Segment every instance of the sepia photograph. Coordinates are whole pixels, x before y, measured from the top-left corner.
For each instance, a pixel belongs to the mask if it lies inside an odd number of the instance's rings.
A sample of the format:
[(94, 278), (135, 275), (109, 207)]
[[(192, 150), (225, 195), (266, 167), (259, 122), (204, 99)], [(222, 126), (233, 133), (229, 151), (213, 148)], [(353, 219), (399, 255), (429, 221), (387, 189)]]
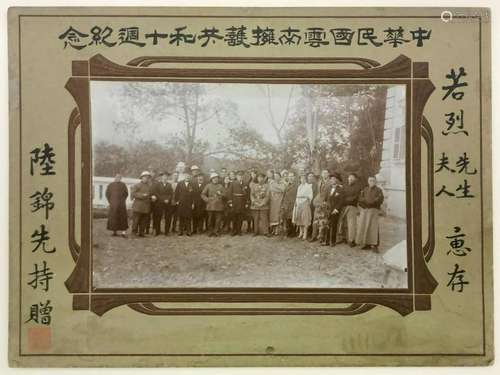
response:
[(289, 368), (308, 371), (311, 367), (444, 366), (491, 366), (494, 360), (494, 199), (492, 144), (492, 62), (493, 10), (486, 7), (427, 6), (332, 6), (327, 2), (277, 3), (273, 0), (254, 4), (223, 1), (216, 6), (198, 4), (117, 6), (21, 6), (5, 7), (5, 55), (8, 108), (4, 153), (8, 153), (8, 194), (4, 194), (6, 215), (5, 304), (9, 367), (34, 368), (148, 368), (256, 368)]
[(94, 288), (408, 288), (406, 193), (406, 86), (394, 84), (281, 83), (209, 83), (123, 81), (92, 81), (90, 85), (93, 165), (92, 275)]

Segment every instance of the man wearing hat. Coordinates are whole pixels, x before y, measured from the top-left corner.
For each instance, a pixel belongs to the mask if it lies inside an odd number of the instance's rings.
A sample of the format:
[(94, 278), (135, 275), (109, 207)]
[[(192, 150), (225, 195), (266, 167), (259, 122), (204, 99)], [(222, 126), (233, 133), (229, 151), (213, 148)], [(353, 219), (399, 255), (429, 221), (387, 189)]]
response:
[(201, 194), (202, 199), (205, 201), (207, 213), (207, 227), (210, 231), (209, 235), (210, 237), (219, 235), (222, 214), (225, 204), (225, 189), (219, 182), (219, 175), (216, 173), (210, 173), (210, 182), (206, 185)]
[(358, 181), (358, 176), (354, 171), (348, 174), (348, 184), (343, 186), (344, 196), (344, 207), (341, 215), (339, 219), (339, 225), (338, 232), (351, 247), (355, 247), (355, 240), (357, 229), (357, 218), (359, 214), (358, 201), (362, 188)]
[(327, 198), (330, 212), (329, 219), (330, 223), (329, 228), (329, 235), (324, 245), (330, 244), (332, 247), (336, 245), (337, 239), (337, 226), (338, 222), (344, 202), (344, 195), (343, 190), (341, 185), (342, 179), (339, 173), (333, 171), (330, 175), (330, 183), (327, 194)]
[(173, 196), (173, 190), (171, 186), (168, 181), (169, 172), (163, 172), (159, 174), (159, 179), (154, 181), (152, 184), (151, 189), (152, 198), (153, 202), (152, 206), (153, 214), (153, 226), (156, 237), (161, 233), (161, 222), (164, 217), (165, 219), (165, 229), (164, 233), (167, 234), (168, 232), (167, 226), (168, 226), (167, 214), (169, 206)]
[(203, 175), (200, 168), (196, 165), (194, 165), (190, 167), (192, 178), (192, 182), (194, 182), (194, 183), (198, 181), (198, 176), (203, 176)]
[(237, 171), (236, 176), (236, 180), (230, 182), (227, 193), (228, 201), (228, 205), (231, 211), (232, 223), (233, 223), (232, 234), (233, 236), (237, 235), (241, 235), (242, 220), (246, 211), (248, 207), (249, 201), (249, 189), (247, 185), (243, 182), (244, 171)]
[(131, 197), (133, 201), (132, 209), (133, 213), (132, 232), (140, 237), (144, 237), (149, 214), (151, 211), (151, 187), (149, 183), (151, 176), (150, 172), (146, 171), (143, 171), (140, 176), (141, 181), (131, 188)]
[(201, 234), (204, 230), (204, 226), (206, 219), (206, 202), (202, 199), (201, 194), (206, 185), (204, 177), (202, 174), (197, 174), (193, 179), (192, 183), (194, 191), (194, 198), (193, 221), (193, 232)]

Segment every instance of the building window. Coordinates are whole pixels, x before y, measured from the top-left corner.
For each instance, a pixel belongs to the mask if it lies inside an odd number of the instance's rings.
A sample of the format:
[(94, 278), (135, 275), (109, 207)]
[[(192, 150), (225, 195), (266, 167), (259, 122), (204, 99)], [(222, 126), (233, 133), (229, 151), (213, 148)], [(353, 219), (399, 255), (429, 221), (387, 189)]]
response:
[(393, 155), (393, 159), (400, 160), (404, 160), (405, 156), (405, 131), (404, 126), (393, 129), (395, 130), (394, 131), (394, 142)]
[(103, 185), (99, 185), (99, 200), (102, 200), (103, 198)]

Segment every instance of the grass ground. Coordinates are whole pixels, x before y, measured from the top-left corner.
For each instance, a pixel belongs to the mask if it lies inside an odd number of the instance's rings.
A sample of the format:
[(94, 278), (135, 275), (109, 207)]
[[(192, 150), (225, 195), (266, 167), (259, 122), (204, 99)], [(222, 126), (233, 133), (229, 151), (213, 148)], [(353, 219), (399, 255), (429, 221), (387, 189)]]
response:
[(381, 218), (381, 238), (380, 253), (350, 247), (345, 244), (330, 247), (291, 238), (253, 236), (249, 234), (235, 237), (228, 235), (213, 238), (203, 234), (187, 237), (174, 234), (167, 236), (137, 238), (129, 236), (128, 238), (112, 237), (106, 227), (106, 219), (94, 219), (93, 239), (94, 243), (93, 254), (93, 286), (111, 288), (184, 287), (288, 287), (355, 288), (406, 287), (406, 273), (393, 271), (384, 283), (385, 266), (381, 254), (405, 238), (405, 222), (389, 218)]

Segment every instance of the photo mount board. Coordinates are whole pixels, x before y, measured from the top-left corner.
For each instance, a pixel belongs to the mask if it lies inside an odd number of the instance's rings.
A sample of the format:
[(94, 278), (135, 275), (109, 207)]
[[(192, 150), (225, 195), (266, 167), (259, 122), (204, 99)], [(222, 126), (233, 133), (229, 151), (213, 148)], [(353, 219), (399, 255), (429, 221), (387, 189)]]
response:
[[(90, 357), (94, 366), (135, 366), (139, 363), (149, 366), (314, 365), (481, 365), (492, 361), (491, 224), (490, 66), (489, 10), (481, 8), (391, 8), (379, 10), (363, 8), (262, 8), (11, 8), (9, 13), (10, 121), (11, 136), (10, 175), (11, 205), (10, 361), (13, 366), (84, 366)], [(406, 172), (408, 232), (408, 288), (404, 290), (379, 289), (251, 288), (171, 288), (100, 290), (92, 287), (91, 190), (92, 167), (89, 83), (94, 80), (132, 80), (181, 82), (400, 83), (406, 85)], [(212, 45), (145, 42), (145, 33), (162, 28), (172, 30), (174, 25), (196, 32), (216, 25), (220, 31), (244, 24), (250, 34), (261, 25), (278, 30), (298, 27), (309, 44), (235, 46), (223, 41)], [(55, 176), (30, 173), (31, 150), (47, 143), (55, 148)], [(467, 175), (437, 173), (436, 166), (442, 153), (455, 160), (465, 152), (478, 173)], [(50, 230), (50, 240), (57, 250), (53, 253), (34, 252), (30, 237), (44, 223)], [(462, 67), (467, 72), (463, 98), (444, 98), (451, 75)], [(447, 253), (455, 227), (462, 229), (471, 252), (461, 258)], [(55, 204), (46, 218), (33, 207), (34, 192), (45, 189), (53, 193)], [(32, 272), (46, 263), (54, 273), (47, 291), (32, 287)], [(446, 114), (463, 110), (467, 134), (447, 134)], [(30, 320), (33, 307), (51, 300), (50, 325)], [(120, 40), (119, 30), (129, 27), (142, 29), (142, 47)], [(473, 197), (461, 199), (439, 193), (441, 186), (453, 185), (453, 194), (469, 183)], [(467, 282), (459, 293), (449, 281), (456, 265)], [(113, 43), (92, 43), (92, 36), (104, 30), (115, 30)], [(337, 44), (338, 28), (357, 34), (348, 45)], [(394, 43), (381, 41), (391, 28), (407, 33)], [(322, 28), (325, 44), (312, 45), (310, 30)], [(379, 33), (378, 43), (359, 39), (367, 28)], [(464, 56), (462, 46), (446, 43), (454, 38), (476, 52)], [(62, 37), (71, 27), (80, 32), (73, 41)], [(432, 30), (427, 39), (414, 39), (421, 29)], [(288, 341), (290, 331), (300, 340)], [(454, 18), (441, 17), (448, 10)], [(479, 211), (481, 220), (472, 219)], [(144, 345), (133, 345), (139, 339)]]

